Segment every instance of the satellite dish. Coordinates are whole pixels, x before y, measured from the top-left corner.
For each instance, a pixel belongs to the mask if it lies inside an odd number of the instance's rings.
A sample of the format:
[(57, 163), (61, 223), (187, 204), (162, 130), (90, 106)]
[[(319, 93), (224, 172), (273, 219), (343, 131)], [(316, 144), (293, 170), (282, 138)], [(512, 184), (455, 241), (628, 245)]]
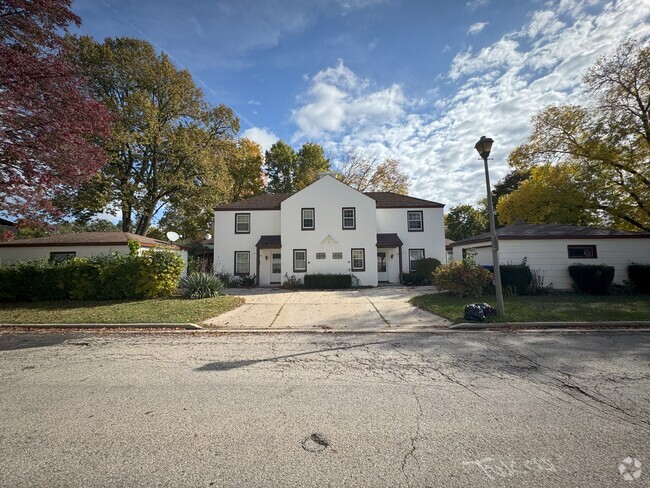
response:
[(167, 238), (172, 242), (173, 242), (177, 241), (180, 237), (179, 234), (173, 231), (170, 231), (166, 233)]
[(209, 233), (207, 233), (205, 237), (207, 239), (205, 240), (209, 240), (212, 239), (212, 235)]

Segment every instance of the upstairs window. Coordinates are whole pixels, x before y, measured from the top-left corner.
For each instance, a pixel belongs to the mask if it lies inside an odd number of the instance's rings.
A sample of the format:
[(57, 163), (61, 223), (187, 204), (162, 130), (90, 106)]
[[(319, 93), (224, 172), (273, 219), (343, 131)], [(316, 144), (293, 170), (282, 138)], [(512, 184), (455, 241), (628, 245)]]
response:
[(351, 267), (352, 271), (365, 271), (365, 249), (351, 249)]
[(315, 230), (315, 212), (314, 208), (303, 208), (301, 212), (301, 230)]
[(333, 252), (332, 255), (332, 259), (339, 260), (343, 258), (343, 253), (339, 252)]
[(342, 208), (342, 229), (347, 230), (345, 229), (352, 230), (356, 228), (356, 215), (355, 208)]
[(250, 233), (250, 213), (236, 213), (235, 216), (235, 234), (243, 234)]
[(597, 250), (596, 245), (568, 245), (568, 257), (571, 259), (593, 259), (597, 258)]
[(324, 252), (317, 252), (316, 255), (316, 259), (320, 260), (325, 259), (326, 259), (326, 253)]
[(423, 211), (407, 211), (407, 216), (408, 232), (414, 232), (423, 231)]

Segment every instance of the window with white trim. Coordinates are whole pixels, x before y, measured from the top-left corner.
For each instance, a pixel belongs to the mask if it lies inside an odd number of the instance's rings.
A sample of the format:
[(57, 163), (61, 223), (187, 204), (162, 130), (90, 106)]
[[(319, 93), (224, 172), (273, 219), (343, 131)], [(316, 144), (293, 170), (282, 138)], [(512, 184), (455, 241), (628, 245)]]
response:
[(356, 212), (354, 207), (347, 208), (342, 208), (342, 229), (347, 230), (352, 230), (356, 229)]
[(324, 252), (317, 252), (316, 255), (316, 259), (321, 260), (326, 259), (326, 253)]
[(343, 258), (343, 253), (341, 252), (333, 252), (332, 255), (332, 259), (339, 260)]
[(424, 249), (409, 249), (409, 269), (410, 273), (415, 271), (414, 262), (425, 258), (425, 253)]
[(234, 274), (238, 276), (245, 276), (250, 274), (250, 251), (235, 251), (235, 261)]
[(408, 232), (414, 232), (423, 231), (423, 211), (407, 211), (407, 216)]
[(301, 230), (315, 230), (315, 212), (314, 208), (303, 208), (301, 212)]
[(250, 213), (236, 213), (235, 216), (235, 233), (238, 234), (250, 233)]
[(351, 249), (351, 267), (352, 271), (365, 271), (365, 249)]
[(293, 254), (293, 268), (294, 272), (306, 272), (307, 268), (307, 251), (304, 249), (294, 249)]

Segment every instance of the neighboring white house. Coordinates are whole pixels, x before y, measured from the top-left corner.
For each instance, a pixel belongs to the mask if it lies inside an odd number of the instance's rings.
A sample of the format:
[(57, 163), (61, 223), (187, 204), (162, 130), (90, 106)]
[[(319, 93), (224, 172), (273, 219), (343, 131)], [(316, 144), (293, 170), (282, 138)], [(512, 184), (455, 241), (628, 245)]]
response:
[(136, 241), (140, 243), (141, 251), (155, 248), (175, 250), (182, 257), (187, 267), (187, 252), (178, 246), (162, 241), (147, 237), (125, 232), (81, 232), (18, 240), (0, 243), (0, 264), (8, 264), (23, 261), (42, 259), (48, 259), (60, 261), (74, 257), (83, 258), (101, 255), (108, 255), (114, 252), (121, 255), (129, 255), (128, 241)]
[[(499, 264), (520, 264), (525, 257), (530, 268), (541, 271), (546, 285), (551, 284), (557, 289), (569, 289), (573, 286), (568, 270), (569, 265), (578, 263), (589, 264), (606, 264), (615, 267), (614, 282), (621, 283), (628, 278), (627, 267), (630, 263), (650, 264), (650, 233), (631, 232), (564, 225), (544, 225), (518, 224), (497, 229), (499, 244)], [(493, 264), (491, 251), (490, 234), (486, 233), (470, 238), (452, 243), (454, 259), (461, 260), (469, 248), (477, 252), (476, 260), (479, 265), (489, 266)]]
[(215, 210), (214, 253), (214, 271), (224, 271), (237, 276), (256, 275), (259, 285), (265, 286), (282, 284), (285, 275), (303, 279), (305, 274), (318, 273), (351, 273), (359, 279), (361, 285), (375, 286), (379, 283), (399, 283), (403, 272), (408, 272), (416, 259), (433, 257), (445, 263), (445, 252), (443, 204), (388, 192), (358, 192), (327, 173), (309, 186), (294, 194), (267, 194), (219, 206)]

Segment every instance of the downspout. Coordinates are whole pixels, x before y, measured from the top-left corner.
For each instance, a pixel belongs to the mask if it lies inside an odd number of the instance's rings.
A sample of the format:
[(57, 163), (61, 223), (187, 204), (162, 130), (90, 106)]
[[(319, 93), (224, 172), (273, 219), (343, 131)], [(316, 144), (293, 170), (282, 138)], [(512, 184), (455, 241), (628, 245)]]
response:
[(399, 263), (399, 283), (403, 285), (403, 273), (402, 254), (402, 247), (401, 243), (398, 247)]
[(260, 287), (259, 286), (260, 274), (260, 249), (257, 245), (256, 248), (256, 286)]

